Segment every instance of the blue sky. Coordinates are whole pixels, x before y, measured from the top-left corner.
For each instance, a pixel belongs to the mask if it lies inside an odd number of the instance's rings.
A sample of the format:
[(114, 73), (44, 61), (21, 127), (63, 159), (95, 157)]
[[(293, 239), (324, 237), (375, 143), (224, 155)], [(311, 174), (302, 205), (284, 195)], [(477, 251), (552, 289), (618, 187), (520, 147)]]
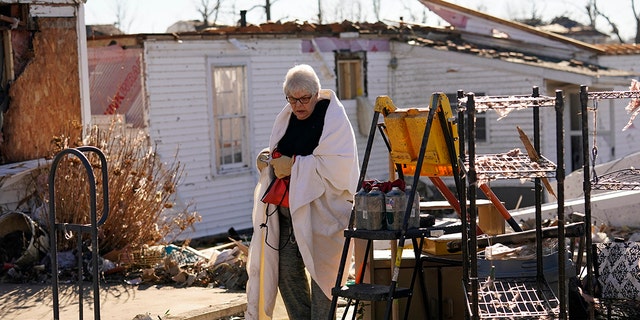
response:
[[(163, 33), (170, 25), (180, 20), (201, 20), (202, 18), (197, 9), (203, 0), (87, 0), (85, 7), (86, 24), (110, 24), (117, 20), (118, 4), (123, 9), (119, 11), (123, 16), (121, 29), (129, 33)], [(534, 9), (544, 20), (563, 14), (582, 23), (587, 23), (587, 17), (583, 7), (588, 0), (453, 0), (451, 2), (507, 19), (530, 17)], [(322, 3), (324, 17), (328, 19), (371, 21), (377, 20), (373, 12), (371, 0), (270, 0), (272, 4), (271, 19), (289, 21), (295, 19), (317, 22), (318, 2)], [(438, 18), (431, 13), (417, 0), (381, 0), (381, 19), (398, 20), (401, 16), (408, 20), (426, 18), (426, 24), (433, 25), (443, 24)], [(247, 17), (249, 23), (257, 24), (265, 21), (266, 17), (263, 10), (259, 6), (264, 4), (266, 0), (222, 0), (222, 10), (217, 22), (225, 24), (234, 24), (239, 18), (239, 10), (249, 10)], [(625, 38), (634, 36), (635, 24), (630, 4), (632, 0), (599, 0), (599, 8), (617, 23)], [(603, 21), (599, 21), (598, 27), (605, 32), (610, 29)], [(640, 1), (635, 0), (640, 8)], [(217, 0), (209, 0), (211, 4)]]

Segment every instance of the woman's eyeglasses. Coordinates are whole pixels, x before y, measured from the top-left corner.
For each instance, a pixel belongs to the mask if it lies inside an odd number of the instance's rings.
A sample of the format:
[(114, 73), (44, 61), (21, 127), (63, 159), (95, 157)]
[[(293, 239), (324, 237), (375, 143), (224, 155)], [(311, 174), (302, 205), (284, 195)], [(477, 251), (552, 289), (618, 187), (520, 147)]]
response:
[(293, 105), (297, 102), (300, 102), (301, 104), (305, 104), (309, 103), (312, 97), (313, 96), (306, 96), (298, 98), (290, 97), (292, 96), (287, 96), (286, 99), (291, 105)]

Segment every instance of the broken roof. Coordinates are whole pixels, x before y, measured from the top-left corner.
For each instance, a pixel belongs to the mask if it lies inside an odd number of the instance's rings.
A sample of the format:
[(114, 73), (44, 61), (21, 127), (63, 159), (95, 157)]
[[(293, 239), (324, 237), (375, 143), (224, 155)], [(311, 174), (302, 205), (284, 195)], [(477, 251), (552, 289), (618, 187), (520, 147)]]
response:
[(603, 53), (601, 49), (590, 44), (554, 33), (540, 30), (522, 23), (509, 20), (503, 19), (461, 6), (442, 0), (418, 0), (428, 8), (457, 29), (469, 32), (487, 38), (507, 38), (526, 43), (534, 43), (540, 46), (563, 48), (571, 50), (569, 54), (575, 53), (578, 50), (599, 54)]
[(607, 44), (598, 44), (594, 45), (605, 51), (605, 55), (636, 55), (640, 54), (640, 45), (635, 43), (630, 44), (620, 43), (609, 43)]
[[(363, 39), (384, 39), (403, 42), (413, 45), (501, 60), (509, 62), (593, 76), (627, 77), (635, 75), (627, 71), (612, 69), (598, 65), (598, 56), (616, 54), (640, 52), (635, 46), (594, 45), (512, 21), (502, 19), (441, 0), (419, 0), (426, 6), (451, 24), (449, 27), (437, 27), (401, 21), (396, 21), (389, 24), (382, 22), (373, 23), (344, 21), (339, 23), (319, 24), (298, 21), (284, 22), (271, 22), (258, 25), (216, 26), (193, 32), (185, 32), (166, 34), (149, 34), (133, 35), (138, 46), (145, 39), (164, 40), (234, 39), (256, 38), (263, 39), (286, 38), (357, 37)], [(129, 37), (125, 36), (117, 41), (122, 45), (134, 45)], [(99, 41), (102, 37), (94, 37), (88, 42)]]

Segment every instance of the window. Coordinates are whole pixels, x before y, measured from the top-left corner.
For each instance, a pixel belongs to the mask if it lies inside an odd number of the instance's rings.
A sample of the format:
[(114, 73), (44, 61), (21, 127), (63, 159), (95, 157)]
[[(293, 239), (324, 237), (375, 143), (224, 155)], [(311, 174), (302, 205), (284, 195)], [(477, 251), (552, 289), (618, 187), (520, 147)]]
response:
[(362, 96), (366, 95), (365, 79), (366, 75), (365, 67), (365, 52), (337, 52), (336, 57), (337, 79), (338, 97), (343, 100), (350, 99), (354, 99), (358, 96)]
[[(483, 112), (481, 113), (476, 113), (476, 125), (475, 123), (476, 131), (476, 142), (488, 142), (487, 112)], [(446, 94), (450, 102), (451, 107), (453, 112), (455, 113), (457, 109), (457, 94)], [(479, 93), (475, 96), (483, 96), (485, 93)]]
[(487, 122), (487, 117), (486, 112), (482, 112), (484, 113), (476, 113), (476, 141), (479, 142), (488, 142), (488, 136), (487, 131), (488, 133)]
[(214, 148), (215, 163), (218, 173), (223, 173), (237, 170), (241, 168), (248, 167), (247, 160), (248, 157), (246, 149), (247, 143), (246, 131), (247, 127), (246, 108), (246, 91), (245, 74), (246, 70), (244, 66), (212, 66), (213, 118)]

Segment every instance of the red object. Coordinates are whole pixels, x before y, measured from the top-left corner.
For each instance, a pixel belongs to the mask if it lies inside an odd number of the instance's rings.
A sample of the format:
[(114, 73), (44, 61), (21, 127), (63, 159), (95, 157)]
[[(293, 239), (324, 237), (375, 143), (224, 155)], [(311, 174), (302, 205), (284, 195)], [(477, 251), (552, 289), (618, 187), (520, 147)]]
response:
[(429, 177), (432, 182), (437, 188), (449, 203), (452, 207), (458, 214), (459, 216), (461, 213), (461, 209), (459, 201), (442, 180), (438, 177)]
[[(461, 208), (459, 200), (455, 196), (440, 177), (429, 177), (432, 182), (446, 199), (461, 219)], [(484, 233), (481, 228), (476, 224), (476, 234), (479, 235), (485, 234)]]
[(400, 190), (405, 191), (406, 185), (403, 179), (397, 179), (393, 181), (386, 181), (384, 182), (376, 180), (367, 180), (363, 181), (362, 186), (363, 189), (368, 192), (374, 187), (378, 187), (382, 192), (386, 193), (390, 191), (394, 187), (398, 187)]
[(506, 220), (510, 219), (512, 218), (510, 214), (499, 199), (497, 197), (489, 187), (489, 186), (485, 184), (481, 184), (480, 188), (490, 200), (498, 210), (504, 218)]
[(275, 158), (273, 159), (281, 157), (282, 155), (278, 150), (274, 150), (272, 153), (272, 158)]
[(272, 181), (267, 190), (261, 199), (262, 202), (284, 207), (289, 207), (289, 177), (281, 178), (276, 178)]

